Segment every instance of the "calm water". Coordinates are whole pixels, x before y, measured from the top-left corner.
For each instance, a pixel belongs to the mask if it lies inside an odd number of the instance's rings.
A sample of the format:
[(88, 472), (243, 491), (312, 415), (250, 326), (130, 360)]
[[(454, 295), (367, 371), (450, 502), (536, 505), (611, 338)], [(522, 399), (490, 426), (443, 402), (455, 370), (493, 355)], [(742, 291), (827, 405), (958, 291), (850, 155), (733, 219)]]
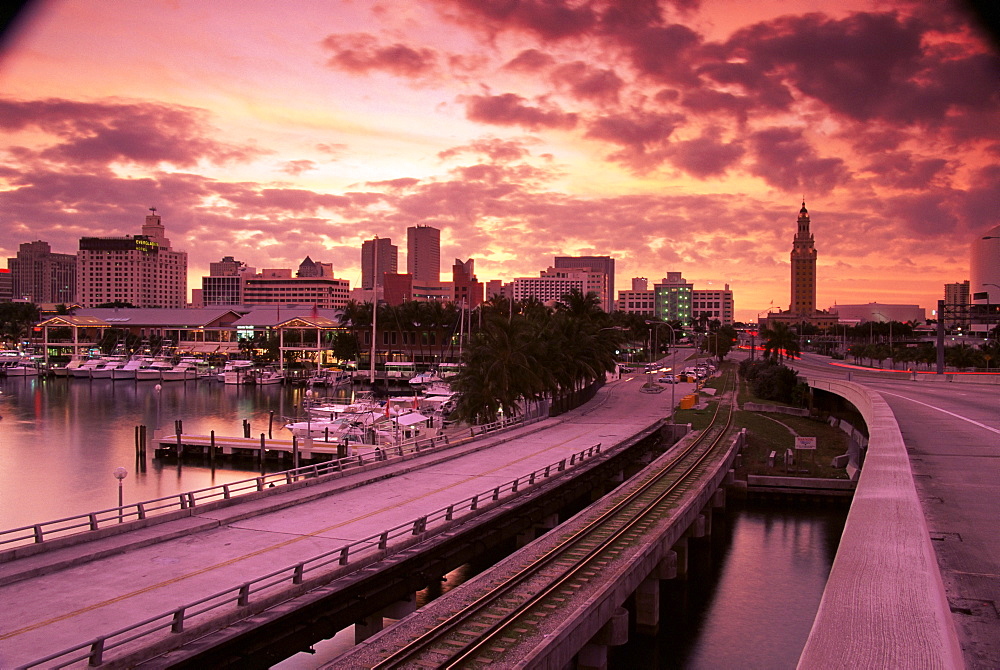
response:
[(305, 390), (277, 385), (256, 387), (200, 381), (162, 383), (158, 394), (154, 382), (66, 379), (11, 378), (0, 381), (0, 528), (5, 529), (118, 506), (118, 487), (111, 471), (122, 465), (130, 471), (123, 484), (124, 502), (136, 502), (252, 477), (254, 472), (216, 463), (216, 469), (191, 464), (163, 465), (152, 458), (152, 443), (149, 447), (146, 472), (138, 471), (135, 460), (134, 426), (146, 424), (151, 442), (154, 427), (160, 426), (163, 434), (173, 434), (174, 419), (182, 419), (184, 432), (207, 435), (213, 429), (218, 436), (241, 436), (243, 419), (249, 419), (254, 437), (268, 430), (269, 412), (274, 411), (273, 437), (288, 437), (283, 419), (295, 416)]
[(689, 578), (661, 583), (661, 629), (658, 637), (633, 637), (629, 644), (614, 652), (612, 667), (643, 669), (648, 668), (706, 669), (731, 668), (771, 670), (794, 669), (817, 611), (846, 518), (847, 507), (797, 507), (780, 503), (743, 505), (730, 503), (724, 511), (714, 513), (712, 538), (690, 541)]

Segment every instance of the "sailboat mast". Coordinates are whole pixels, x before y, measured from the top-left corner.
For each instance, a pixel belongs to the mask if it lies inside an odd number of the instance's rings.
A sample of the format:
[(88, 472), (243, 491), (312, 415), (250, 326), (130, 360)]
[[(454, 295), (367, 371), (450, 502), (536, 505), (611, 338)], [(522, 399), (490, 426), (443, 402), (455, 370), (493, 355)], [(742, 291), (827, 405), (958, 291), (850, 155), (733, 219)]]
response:
[(372, 339), (370, 359), (370, 381), (373, 392), (375, 387), (375, 367), (377, 323), (377, 312), (378, 296), (377, 292), (378, 264), (378, 248), (377, 246), (378, 236), (375, 234), (373, 244), (373, 303), (372, 326)]

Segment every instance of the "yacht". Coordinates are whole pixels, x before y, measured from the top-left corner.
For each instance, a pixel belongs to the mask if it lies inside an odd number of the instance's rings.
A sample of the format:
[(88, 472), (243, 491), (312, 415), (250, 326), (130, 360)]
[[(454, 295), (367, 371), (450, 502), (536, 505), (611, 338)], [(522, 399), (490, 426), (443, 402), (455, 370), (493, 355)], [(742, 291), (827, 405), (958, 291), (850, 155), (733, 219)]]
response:
[(285, 377), (284, 373), (273, 367), (270, 366), (265, 368), (252, 370), (245, 374), (243, 379), (243, 384), (254, 385), (264, 385), (279, 384), (283, 382)]
[(246, 360), (231, 360), (226, 362), (222, 370), (217, 374), (216, 378), (226, 384), (239, 384), (243, 383), (244, 378), (249, 371), (253, 368), (253, 362)]
[(169, 361), (158, 359), (160, 360), (145, 361), (143, 365), (136, 370), (135, 377), (137, 381), (162, 381), (162, 372), (173, 367)]
[(162, 370), (161, 381), (184, 381), (195, 380), (198, 374), (198, 370), (194, 359), (182, 359), (177, 365), (169, 369)]
[(144, 365), (144, 360), (140, 358), (132, 358), (125, 362), (122, 366), (111, 369), (111, 379), (118, 380), (136, 379), (136, 373)]
[(73, 369), (69, 370), (70, 376), (74, 378), (79, 378), (90, 379), (94, 370), (102, 367), (107, 363), (107, 359), (103, 358), (92, 358), (86, 360), (81, 364)]

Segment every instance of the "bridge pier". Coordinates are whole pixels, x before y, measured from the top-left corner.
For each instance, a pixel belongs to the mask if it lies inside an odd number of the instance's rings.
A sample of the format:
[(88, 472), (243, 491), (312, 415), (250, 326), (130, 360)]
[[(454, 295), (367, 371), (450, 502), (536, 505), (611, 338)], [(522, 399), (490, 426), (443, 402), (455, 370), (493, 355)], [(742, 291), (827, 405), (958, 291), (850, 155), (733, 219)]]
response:
[(660, 580), (651, 575), (641, 582), (634, 594), (634, 598), (636, 613), (636, 632), (642, 635), (658, 635), (659, 626)]
[(366, 616), (363, 620), (355, 622), (355, 644), (360, 643), (378, 633), (384, 628), (384, 618), (398, 620), (416, 611), (416, 599), (414, 593), (408, 599), (397, 601), (379, 611)]
[(688, 538), (703, 538), (706, 534), (706, 519), (704, 514), (699, 514), (692, 522), (685, 534)]
[(628, 640), (628, 611), (620, 606), (611, 617), (591, 640), (578, 652), (576, 666), (577, 670), (608, 670), (608, 647), (625, 645)]
[(551, 514), (533, 525), (532, 528), (518, 534), (515, 541), (517, 548), (521, 548), (525, 546), (542, 535), (559, 525), (559, 519), (558, 514)]
[(726, 505), (726, 492), (724, 488), (720, 488), (713, 494), (712, 501), (712, 507), (718, 509), (724, 508)]
[(689, 550), (687, 537), (682, 537), (673, 544), (672, 550), (676, 556), (676, 574), (680, 577), (686, 576), (688, 572), (688, 560)]

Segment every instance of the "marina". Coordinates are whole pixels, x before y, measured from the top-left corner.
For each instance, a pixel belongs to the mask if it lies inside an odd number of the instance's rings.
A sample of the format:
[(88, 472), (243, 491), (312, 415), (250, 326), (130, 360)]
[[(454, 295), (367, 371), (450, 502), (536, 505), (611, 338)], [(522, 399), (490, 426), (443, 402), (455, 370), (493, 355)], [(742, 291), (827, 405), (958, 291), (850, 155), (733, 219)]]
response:
[[(164, 440), (176, 445), (175, 421), (182, 421), (184, 435), (242, 438), (248, 429), (259, 451), (260, 434), (270, 431), (275, 447), (266, 446), (264, 469), (270, 472), (291, 467), (292, 455), (276, 441), (292, 442), (292, 430), (284, 427), (300, 421), (311, 423), (306, 406), (346, 406), (358, 397), (352, 385), (331, 386), (226, 384), (204, 379), (170, 382), (80, 378), (35, 375), (0, 378), (0, 527), (12, 528), (117, 505), (118, 482), (111, 474), (118, 467), (126, 467), (129, 475), (122, 481), (125, 502), (150, 499), (244, 479), (261, 468), (258, 459), (219, 454), (213, 462), (209, 453), (199, 454), (193, 440), (188, 454), (180, 459), (166, 453), (157, 458), (155, 451)], [(147, 427), (147, 459), (137, 459), (136, 432), (139, 426)], [(326, 458), (325, 445), (312, 448), (315, 459)], [(385, 418), (385, 404), (405, 404), (391, 399), (381, 404), (379, 416)], [(407, 400), (412, 406), (414, 391), (407, 388)], [(314, 434), (313, 442), (319, 443), (323, 437)], [(354, 445), (358, 449), (382, 447)]]

